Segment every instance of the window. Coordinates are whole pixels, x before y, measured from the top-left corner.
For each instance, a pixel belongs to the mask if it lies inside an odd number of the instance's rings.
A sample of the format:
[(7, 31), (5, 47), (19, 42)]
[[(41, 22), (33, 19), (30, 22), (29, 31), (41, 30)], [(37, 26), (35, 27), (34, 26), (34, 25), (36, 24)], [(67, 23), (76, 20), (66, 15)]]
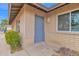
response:
[(77, 11), (75, 11), (71, 13), (71, 31), (79, 31), (79, 10)]
[(70, 15), (69, 13), (67, 14), (65, 14), (58, 16), (58, 30), (59, 30), (62, 31), (60, 30), (65, 31), (69, 31), (69, 21), (70, 23), (69, 19)]
[(74, 31), (79, 31), (79, 10), (78, 10), (64, 14), (60, 15), (58, 15), (58, 31), (71, 31), (69, 32)]

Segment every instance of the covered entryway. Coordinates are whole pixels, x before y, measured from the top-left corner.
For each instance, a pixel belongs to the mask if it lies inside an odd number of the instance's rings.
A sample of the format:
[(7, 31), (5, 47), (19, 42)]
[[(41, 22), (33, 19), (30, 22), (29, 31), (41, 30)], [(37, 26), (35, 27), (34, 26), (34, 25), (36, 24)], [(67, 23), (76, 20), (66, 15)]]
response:
[(35, 43), (37, 43), (44, 42), (45, 38), (44, 31), (44, 17), (36, 15), (35, 18), (35, 41), (34, 39)]

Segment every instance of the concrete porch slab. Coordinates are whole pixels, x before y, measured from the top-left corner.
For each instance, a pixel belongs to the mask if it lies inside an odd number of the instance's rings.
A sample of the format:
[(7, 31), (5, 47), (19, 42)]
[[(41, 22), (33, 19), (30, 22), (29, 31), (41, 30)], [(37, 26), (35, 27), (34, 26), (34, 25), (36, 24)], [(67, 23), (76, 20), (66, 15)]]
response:
[(26, 50), (29, 54), (31, 56), (53, 56), (51, 55), (56, 54), (52, 48), (50, 48), (46, 45), (42, 45), (38, 46), (33, 46), (26, 49)]

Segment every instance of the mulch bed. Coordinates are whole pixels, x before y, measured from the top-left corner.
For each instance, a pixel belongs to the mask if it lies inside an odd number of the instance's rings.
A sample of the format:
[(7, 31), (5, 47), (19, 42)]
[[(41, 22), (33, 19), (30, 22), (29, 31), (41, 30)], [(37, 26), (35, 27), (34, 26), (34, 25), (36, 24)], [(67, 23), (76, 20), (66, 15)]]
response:
[(55, 52), (60, 56), (79, 56), (79, 52), (69, 49), (69, 48), (62, 47), (57, 51)]

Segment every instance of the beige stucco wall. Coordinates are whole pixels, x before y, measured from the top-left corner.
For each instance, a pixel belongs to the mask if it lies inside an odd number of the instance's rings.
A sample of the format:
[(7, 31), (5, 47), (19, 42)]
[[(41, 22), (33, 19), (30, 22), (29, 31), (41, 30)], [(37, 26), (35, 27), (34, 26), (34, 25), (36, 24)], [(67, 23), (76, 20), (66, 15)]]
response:
[(53, 42), (61, 46), (64, 46), (75, 50), (79, 51), (79, 33), (77, 32), (78, 33), (70, 32), (57, 32), (56, 29), (57, 25), (56, 27), (56, 18), (57, 14), (70, 11), (75, 9), (79, 9), (79, 4), (70, 4), (66, 5), (53, 11), (49, 13), (48, 14), (49, 20), (50, 18), (50, 23), (46, 23), (46, 43), (52, 45), (51, 43), (53, 43)]
[(20, 20), (20, 33), (22, 37), (22, 45), (25, 50), (26, 48), (34, 45), (34, 30), (35, 26), (34, 28), (35, 22), (35, 15), (43, 16), (45, 18), (44, 21), (45, 23), (46, 17), (46, 13), (42, 11), (32, 7), (26, 4), (25, 3), (22, 9), (21, 9), (19, 13), (16, 17), (13, 23), (12, 23), (14, 28), (16, 28), (15, 23), (16, 25), (16, 20)]

